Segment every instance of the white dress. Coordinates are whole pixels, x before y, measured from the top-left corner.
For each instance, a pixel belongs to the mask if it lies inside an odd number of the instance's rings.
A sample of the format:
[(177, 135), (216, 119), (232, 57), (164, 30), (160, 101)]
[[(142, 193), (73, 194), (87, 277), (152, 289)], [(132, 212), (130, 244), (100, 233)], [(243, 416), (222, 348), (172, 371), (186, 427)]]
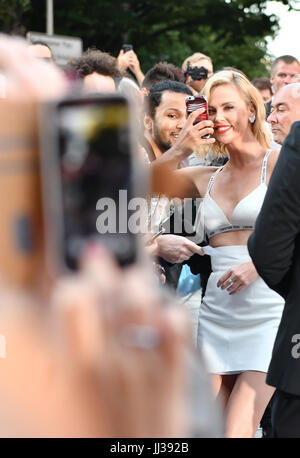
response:
[[(222, 257), (211, 257), (212, 265), (212, 272), (209, 278), (204, 298), (199, 311), (198, 334), (198, 346), (205, 357), (209, 372), (217, 374), (239, 373), (248, 370), (267, 372), (277, 331), (279, 325), (284, 304), (283, 298), (268, 287), (260, 277), (240, 292), (232, 295), (216, 286), (218, 281), (224, 273), (234, 266), (251, 261), (248, 251), (247, 246), (223, 246), (216, 249), (225, 255)], [(253, 229), (256, 218), (260, 210), (266, 191), (266, 167), (269, 150), (263, 161), (261, 180), (261, 184), (234, 207), (231, 224), (221, 209), (211, 197), (210, 192), (214, 178), (223, 168), (218, 169), (211, 179), (203, 201), (204, 221), (205, 229), (209, 237), (215, 234), (232, 230)]]

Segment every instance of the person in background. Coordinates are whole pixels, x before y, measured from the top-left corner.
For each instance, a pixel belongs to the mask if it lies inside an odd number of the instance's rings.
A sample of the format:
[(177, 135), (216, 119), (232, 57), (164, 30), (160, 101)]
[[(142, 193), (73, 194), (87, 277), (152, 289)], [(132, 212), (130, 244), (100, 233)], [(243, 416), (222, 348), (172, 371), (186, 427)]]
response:
[(182, 65), (182, 70), (185, 77), (185, 83), (189, 85), (192, 89), (194, 96), (201, 92), (208, 78), (210, 78), (213, 74), (213, 65), (212, 61), (210, 57), (201, 53), (197, 52), (190, 56), (185, 59)]
[[(149, 94), (144, 99), (145, 114), (144, 119), (145, 132), (144, 130), (145, 139), (143, 145), (145, 148), (146, 160), (151, 163), (156, 160), (175, 144), (186, 121), (186, 109), (185, 100), (187, 96), (192, 95), (190, 88), (186, 85), (176, 81), (166, 80), (156, 84), (149, 90)], [(160, 235), (156, 240), (157, 244), (157, 256), (161, 258), (160, 263), (165, 269), (167, 282), (170, 286), (176, 288), (179, 275), (182, 267), (181, 263), (189, 258), (195, 253), (199, 251), (199, 247), (195, 243), (180, 235), (170, 234)], [(160, 222), (169, 216), (165, 211), (166, 204), (161, 206), (161, 217), (156, 216)], [(158, 202), (155, 208), (159, 206)]]
[[(278, 57), (273, 61), (271, 69), (270, 81), (272, 85), (273, 93), (274, 95), (278, 92), (280, 88), (291, 83), (296, 82), (299, 76), (300, 72), (300, 64), (298, 60), (294, 56), (288, 55), (283, 55)], [(266, 117), (268, 117), (271, 111), (271, 100), (265, 104), (266, 112)]]
[(164, 80), (154, 85), (149, 91), (148, 96), (144, 98), (144, 114), (145, 138), (149, 146), (146, 149), (150, 161), (158, 158), (174, 145), (186, 120), (186, 106), (185, 101), (186, 97), (192, 95), (191, 89), (183, 83), (169, 80)]
[(267, 78), (263, 77), (261, 78), (255, 78), (252, 82), (253, 85), (258, 89), (262, 96), (264, 103), (266, 103), (270, 101), (272, 97), (272, 86), (270, 80)]
[(272, 101), (271, 112), (268, 118), (268, 121), (271, 125), (273, 135), (276, 142), (282, 145), (290, 131), (292, 123), (300, 120), (300, 83), (293, 83), (292, 85), (284, 86), (275, 94)]
[(299, 327), (300, 323), (298, 278), (299, 274), (299, 213), (300, 133), (300, 83), (285, 85), (275, 94), (272, 103), (272, 110), (268, 120), (271, 124), (274, 137), (277, 142), (283, 145), (278, 161), (270, 181), (268, 190), (259, 216), (257, 220), (255, 230), (248, 241), (249, 252), (259, 274), (271, 288), (278, 292), (286, 301), (281, 321), (274, 345), (272, 357), (267, 376), (267, 384), (276, 387), (271, 406), (272, 420), (272, 437), (300, 437), (299, 428), (300, 417), (299, 362)]
[[(267, 118), (269, 111), (269, 105), (271, 102), (273, 94), (273, 91), (271, 83), (269, 79), (267, 78), (255, 78), (252, 82), (253, 85), (258, 89), (261, 94), (265, 104), (266, 110), (266, 118)], [(273, 137), (271, 144), (272, 148), (276, 149), (280, 149), (280, 147), (278, 143), (277, 144)], [(267, 127), (270, 127), (269, 123)]]
[(79, 57), (71, 60), (68, 64), (68, 70), (74, 69), (73, 70), (83, 81), (83, 85), (84, 91), (89, 93), (100, 92), (115, 92), (117, 84), (122, 75), (118, 68), (116, 58), (105, 52), (95, 49), (88, 49)]
[(47, 43), (42, 41), (33, 41), (29, 44), (28, 48), (28, 52), (31, 57), (42, 59), (48, 61), (54, 61), (54, 59), (53, 54), (51, 49)]
[(133, 74), (135, 78), (139, 85), (140, 87), (142, 84), (144, 79), (144, 75), (141, 69), (139, 60), (136, 54), (133, 49), (131, 49), (125, 52), (123, 49), (121, 49), (117, 58), (117, 64), (119, 69), (121, 73), (125, 73), (129, 69)]
[(170, 63), (166, 62), (159, 62), (147, 72), (141, 86), (141, 91), (143, 95), (147, 95), (152, 86), (157, 83), (161, 81), (168, 80), (177, 81), (183, 83), (186, 81), (181, 70), (177, 67)]

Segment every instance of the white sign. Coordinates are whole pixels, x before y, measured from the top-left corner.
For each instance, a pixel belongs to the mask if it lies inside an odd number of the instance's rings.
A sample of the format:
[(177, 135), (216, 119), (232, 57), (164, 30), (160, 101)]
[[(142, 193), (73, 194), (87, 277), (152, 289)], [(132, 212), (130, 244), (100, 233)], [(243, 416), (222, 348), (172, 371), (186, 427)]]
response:
[(33, 32), (27, 32), (27, 39), (31, 41), (43, 41), (51, 48), (56, 64), (62, 66), (66, 65), (69, 60), (73, 58), (79, 57), (82, 53), (82, 49), (83, 47), (81, 38), (56, 35), (48, 35), (43, 33)]

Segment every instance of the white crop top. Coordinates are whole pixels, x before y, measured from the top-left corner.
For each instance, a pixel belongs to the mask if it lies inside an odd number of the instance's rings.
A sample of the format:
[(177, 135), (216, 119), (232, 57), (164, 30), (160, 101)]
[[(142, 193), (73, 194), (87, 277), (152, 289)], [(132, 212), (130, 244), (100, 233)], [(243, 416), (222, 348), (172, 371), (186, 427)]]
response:
[(232, 217), (232, 221), (230, 222), (222, 210), (210, 195), (211, 190), (215, 176), (222, 171), (224, 166), (220, 167), (211, 177), (203, 201), (203, 206), (202, 210), (204, 215), (204, 230), (208, 238), (221, 233), (236, 230), (244, 230), (249, 229), (253, 231), (256, 219), (260, 211), (267, 189), (266, 180), (267, 160), (269, 155), (272, 150), (268, 150), (263, 161), (261, 175), (261, 184), (241, 200), (236, 206), (233, 211)]

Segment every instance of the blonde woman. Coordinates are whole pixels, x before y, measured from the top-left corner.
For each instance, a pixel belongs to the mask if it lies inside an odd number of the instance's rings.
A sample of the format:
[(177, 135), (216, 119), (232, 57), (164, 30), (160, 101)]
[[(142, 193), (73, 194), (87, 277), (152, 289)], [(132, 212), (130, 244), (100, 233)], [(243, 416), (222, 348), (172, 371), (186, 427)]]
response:
[[(273, 393), (273, 388), (266, 385), (265, 379), (283, 306), (283, 299), (267, 287), (257, 273), (247, 250), (247, 240), (252, 232), (265, 195), (269, 179), (277, 159), (278, 151), (271, 151), (269, 144), (269, 133), (265, 123), (265, 113), (260, 94), (244, 75), (236, 71), (219, 71), (208, 80), (202, 92), (208, 97), (209, 109), (209, 120), (194, 126), (193, 121), (197, 114), (193, 113), (182, 130), (176, 146), (164, 154), (160, 162), (166, 162), (175, 166), (197, 145), (207, 143), (207, 148), (212, 148), (216, 156), (225, 155), (231, 157), (224, 167), (191, 167), (175, 172), (190, 178), (192, 184), (185, 197), (203, 197), (204, 227), (210, 245), (221, 253), (222, 257), (212, 257), (212, 273), (209, 278), (199, 317), (198, 345), (207, 357), (209, 366), (217, 396), (223, 399), (227, 421), (226, 433), (228, 437), (253, 437), (266, 407)], [(209, 132), (213, 138), (205, 140), (201, 137)]]

